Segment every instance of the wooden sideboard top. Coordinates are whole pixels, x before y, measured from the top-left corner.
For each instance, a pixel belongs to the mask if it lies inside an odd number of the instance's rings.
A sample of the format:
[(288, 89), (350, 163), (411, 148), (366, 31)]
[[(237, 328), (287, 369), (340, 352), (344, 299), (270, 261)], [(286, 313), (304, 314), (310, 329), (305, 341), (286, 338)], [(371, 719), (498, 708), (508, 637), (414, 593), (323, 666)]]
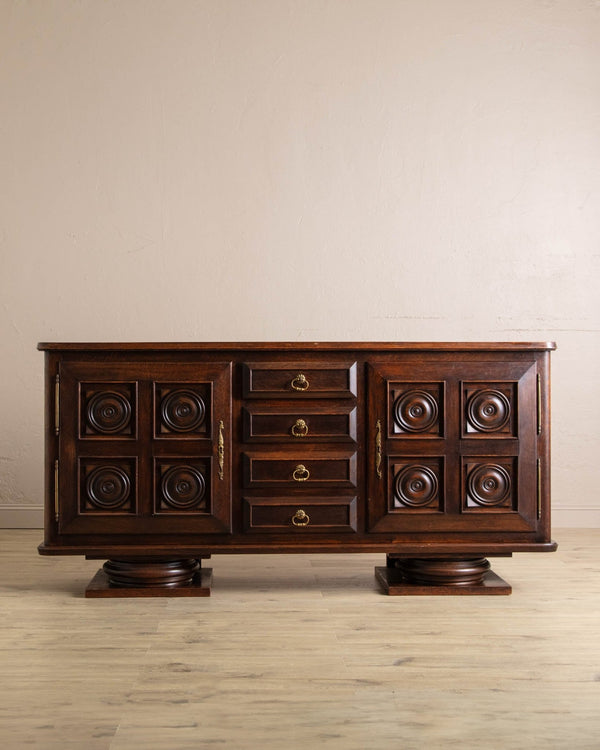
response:
[(61, 351), (200, 351), (208, 350), (215, 351), (269, 351), (276, 350), (331, 351), (335, 350), (419, 352), (432, 351), (500, 351), (523, 350), (543, 351), (556, 349), (556, 342), (392, 342), (386, 341), (374, 342), (233, 342), (117, 342), (113, 343), (99, 342), (70, 342), (66, 343), (52, 342), (42, 342), (37, 345), (38, 350), (50, 351), (54, 350)]

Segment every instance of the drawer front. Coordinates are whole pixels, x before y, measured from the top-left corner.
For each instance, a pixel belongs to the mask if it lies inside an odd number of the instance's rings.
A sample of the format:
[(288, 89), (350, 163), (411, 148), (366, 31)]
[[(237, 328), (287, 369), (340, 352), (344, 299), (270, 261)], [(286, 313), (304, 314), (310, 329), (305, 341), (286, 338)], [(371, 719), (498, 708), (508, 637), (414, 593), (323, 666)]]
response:
[(354, 398), (357, 394), (357, 362), (335, 363), (307, 363), (279, 362), (277, 363), (246, 363), (243, 368), (244, 398), (264, 398), (291, 397), (300, 399), (321, 398)]
[(356, 407), (352, 406), (324, 407), (303, 409), (298, 406), (286, 406), (271, 405), (267, 408), (249, 406), (243, 409), (244, 440), (248, 442), (296, 442), (300, 443), (329, 441), (334, 442), (357, 441), (357, 430)]
[(244, 484), (245, 488), (264, 487), (283, 487), (305, 489), (316, 487), (329, 488), (353, 488), (357, 487), (356, 452), (327, 451), (327, 453), (310, 453), (286, 454), (282, 453), (262, 454), (248, 452), (243, 454)]
[(333, 498), (325, 497), (311, 497), (293, 504), (288, 498), (244, 498), (244, 526), (246, 532), (267, 533), (308, 533), (357, 532), (356, 507), (357, 500), (355, 496)]

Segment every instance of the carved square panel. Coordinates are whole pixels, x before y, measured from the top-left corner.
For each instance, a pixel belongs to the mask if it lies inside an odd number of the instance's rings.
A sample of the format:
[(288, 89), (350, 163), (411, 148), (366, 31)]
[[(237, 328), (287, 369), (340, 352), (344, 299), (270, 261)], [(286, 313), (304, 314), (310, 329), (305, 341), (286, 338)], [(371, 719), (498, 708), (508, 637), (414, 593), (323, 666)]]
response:
[(81, 514), (95, 513), (112, 514), (128, 514), (136, 512), (136, 459), (132, 458), (127, 460), (106, 457), (102, 458), (79, 458), (79, 509)]
[(105, 382), (97, 383), (81, 382), (80, 387), (80, 438), (101, 437), (113, 439), (118, 438), (136, 438), (136, 383), (116, 383)]
[(390, 457), (389, 472), (390, 491), (389, 496), (389, 511), (444, 512), (444, 459), (440, 457), (421, 457), (399, 458)]
[(497, 382), (477, 383), (462, 382), (463, 406), (463, 437), (517, 437), (517, 396), (516, 383), (501, 383)]
[(185, 439), (211, 438), (211, 421), (212, 391), (210, 383), (184, 383), (154, 383), (155, 400), (155, 437), (163, 437)]
[(513, 457), (493, 457), (469, 457), (464, 461), (463, 470), (463, 511), (470, 512), (512, 512), (517, 510), (518, 485), (517, 468), (517, 459)]
[(156, 514), (205, 514), (210, 511), (210, 459), (202, 460), (181, 457), (169, 459), (156, 459), (155, 464), (155, 488), (154, 509)]
[(439, 437), (443, 435), (444, 429), (444, 383), (390, 382), (389, 387), (389, 415), (390, 437), (398, 436), (419, 438), (428, 437)]

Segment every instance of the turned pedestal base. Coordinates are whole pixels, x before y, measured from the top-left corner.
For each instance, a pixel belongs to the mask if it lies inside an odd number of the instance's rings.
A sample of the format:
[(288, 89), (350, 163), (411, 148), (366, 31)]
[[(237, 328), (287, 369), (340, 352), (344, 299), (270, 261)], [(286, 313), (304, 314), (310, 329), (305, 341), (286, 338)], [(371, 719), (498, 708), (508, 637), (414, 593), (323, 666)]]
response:
[(509, 584), (490, 570), (490, 563), (486, 558), (480, 557), (448, 558), (395, 558), (388, 555), (386, 567), (375, 567), (375, 577), (388, 595), (509, 595), (513, 589)]
[(208, 568), (202, 569), (200, 560), (191, 558), (181, 559), (133, 558), (129, 559), (109, 560), (96, 574), (86, 589), (85, 598), (154, 597), (209, 597), (212, 580), (212, 569)]

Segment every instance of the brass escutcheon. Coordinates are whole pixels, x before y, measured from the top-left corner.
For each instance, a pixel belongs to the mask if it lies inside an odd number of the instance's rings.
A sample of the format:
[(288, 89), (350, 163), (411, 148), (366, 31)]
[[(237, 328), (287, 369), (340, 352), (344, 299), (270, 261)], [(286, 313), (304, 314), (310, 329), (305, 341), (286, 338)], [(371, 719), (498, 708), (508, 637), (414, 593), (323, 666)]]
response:
[(376, 451), (376, 470), (377, 476), (380, 480), (382, 477), (382, 462), (383, 458), (382, 445), (382, 434), (381, 420), (377, 420), (376, 425), (376, 433), (375, 437)]
[(295, 437), (306, 437), (308, 434), (308, 425), (304, 419), (297, 419), (295, 423), (291, 429), (292, 435)]
[(225, 453), (224, 430), (224, 424), (221, 419), (219, 423), (218, 446), (217, 452), (218, 458), (218, 466), (219, 464), (218, 474), (220, 481), (224, 480), (224, 469)]
[(303, 373), (299, 373), (293, 378), (291, 382), (291, 386), (294, 390), (299, 391), (306, 391), (309, 387), (309, 382), (306, 377)]
[(300, 464), (295, 467), (292, 475), (294, 480), (300, 482), (305, 481), (309, 479), (310, 473), (308, 469), (304, 465)]
[(298, 509), (292, 518), (292, 523), (293, 525), (302, 527), (307, 526), (310, 522), (310, 518), (306, 512), (302, 509)]

